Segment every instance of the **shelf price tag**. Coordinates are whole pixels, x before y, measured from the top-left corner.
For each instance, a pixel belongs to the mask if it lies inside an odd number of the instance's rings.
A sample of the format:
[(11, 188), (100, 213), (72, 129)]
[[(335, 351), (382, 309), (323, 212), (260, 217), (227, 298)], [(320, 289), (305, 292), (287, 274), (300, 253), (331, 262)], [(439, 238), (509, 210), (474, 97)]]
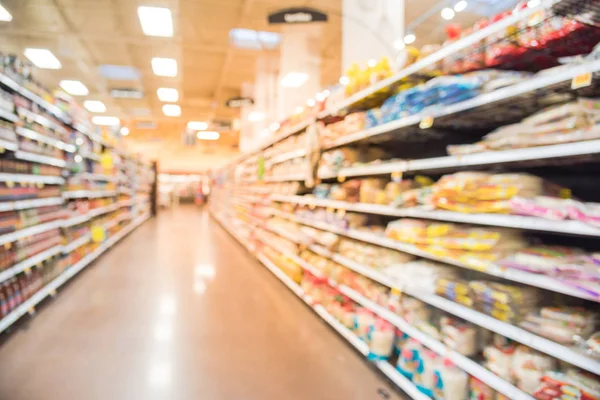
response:
[(35, 313), (35, 309), (36, 308), (32, 307), (28, 309), (28, 313), (31, 315), (34, 315)]
[(423, 117), (419, 125), (420, 128), (423, 129), (427, 129), (432, 127), (434, 122), (434, 117), (432, 116), (425, 116), (427, 117)]
[(591, 71), (586, 73), (575, 76), (572, 80), (571, 87), (574, 90), (585, 87), (590, 86), (592, 82), (592, 75)]
[(99, 243), (104, 241), (106, 238), (106, 231), (103, 226), (97, 225), (96, 225), (91, 228), (91, 235), (92, 239), (95, 243)]
[(337, 210), (336, 215), (338, 218), (342, 218), (344, 217), (346, 213), (345, 209), (341, 209), (341, 208)]
[(55, 297), (57, 293), (56, 289), (52, 289), (50, 290), (49, 291), (49, 295), (53, 297)]
[(339, 183), (342, 183), (346, 181), (346, 177), (343, 175), (339, 175), (337, 179)]

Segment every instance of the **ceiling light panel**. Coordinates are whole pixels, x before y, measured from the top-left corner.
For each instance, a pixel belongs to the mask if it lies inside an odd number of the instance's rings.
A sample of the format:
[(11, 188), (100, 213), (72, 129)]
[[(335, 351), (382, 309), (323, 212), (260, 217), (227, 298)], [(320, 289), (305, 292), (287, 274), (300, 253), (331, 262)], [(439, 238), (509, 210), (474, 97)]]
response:
[(110, 80), (125, 81), (135, 81), (140, 79), (141, 75), (140, 70), (134, 67), (119, 65), (104, 64), (99, 66), (99, 71), (101, 75), (105, 78)]
[(107, 126), (116, 126), (120, 125), (120, 120), (118, 117), (112, 116), (96, 116), (92, 117), (92, 123), (96, 125)]
[(181, 109), (179, 105), (173, 104), (166, 104), (162, 106), (163, 113), (167, 116), (172, 117), (177, 117), (181, 115)]
[(89, 90), (87, 88), (82, 82), (73, 80), (61, 80), (59, 86), (64, 90), (70, 95), (79, 96), (85, 96), (89, 94)]
[(198, 132), (197, 133), (197, 138), (200, 140), (217, 140), (220, 138), (220, 134), (218, 132), (214, 131), (200, 131)]
[(85, 100), (83, 104), (86, 109), (91, 112), (96, 113), (101, 113), (106, 112), (107, 109), (104, 103), (100, 101), (94, 100)]
[(179, 95), (177, 89), (171, 88), (159, 88), (157, 91), (157, 95), (160, 101), (165, 102), (177, 102), (179, 99)]
[(0, 21), (10, 22), (13, 18), (11, 14), (0, 4)]
[(188, 121), (187, 127), (188, 129), (202, 131), (200, 130), (205, 130), (207, 129), (209, 125), (207, 122), (199, 121), (190, 121), (189, 123)]
[(169, 77), (173, 77), (177, 76), (177, 62), (175, 59), (167, 58), (152, 58), (151, 62), (153, 71), (155, 75), (160, 76)]
[(25, 48), (24, 54), (36, 67), (44, 69), (60, 69), (62, 66), (60, 62), (54, 55), (50, 50), (46, 49), (30, 48)]
[(173, 37), (173, 25), (171, 11), (167, 8), (156, 7), (140, 6), (138, 9), (138, 15), (142, 29), (145, 35), (149, 36), (168, 37)]

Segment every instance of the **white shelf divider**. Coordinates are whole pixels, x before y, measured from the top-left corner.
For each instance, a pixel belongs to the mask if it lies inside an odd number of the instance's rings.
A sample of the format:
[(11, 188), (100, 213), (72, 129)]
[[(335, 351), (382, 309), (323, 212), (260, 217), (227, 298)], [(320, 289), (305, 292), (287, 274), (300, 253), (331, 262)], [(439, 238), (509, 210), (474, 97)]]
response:
[(64, 178), (57, 176), (31, 175), (24, 174), (6, 173), (0, 173), (0, 181), (2, 182), (35, 183), (61, 185), (65, 182)]

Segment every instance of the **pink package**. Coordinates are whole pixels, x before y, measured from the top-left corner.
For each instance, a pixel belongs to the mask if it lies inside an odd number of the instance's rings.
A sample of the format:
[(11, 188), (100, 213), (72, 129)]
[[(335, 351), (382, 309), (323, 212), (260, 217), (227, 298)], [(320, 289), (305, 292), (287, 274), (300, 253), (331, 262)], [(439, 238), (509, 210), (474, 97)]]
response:
[(571, 201), (562, 199), (543, 196), (539, 196), (531, 199), (516, 197), (510, 200), (510, 205), (513, 213), (521, 215), (532, 216), (553, 220), (564, 220), (569, 216), (568, 207)]

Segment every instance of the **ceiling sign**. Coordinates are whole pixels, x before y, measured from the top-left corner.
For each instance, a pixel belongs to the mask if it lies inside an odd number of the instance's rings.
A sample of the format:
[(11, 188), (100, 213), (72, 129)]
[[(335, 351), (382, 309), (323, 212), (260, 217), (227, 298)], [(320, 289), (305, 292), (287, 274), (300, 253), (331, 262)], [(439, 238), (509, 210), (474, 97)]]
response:
[(116, 98), (137, 99), (141, 99), (143, 96), (143, 92), (140, 90), (132, 88), (115, 88), (110, 90), (110, 93), (111, 97)]
[(296, 8), (290, 8), (277, 11), (268, 15), (268, 20), (269, 24), (296, 24), (320, 22), (328, 22), (328, 15), (315, 9), (304, 7), (298, 7)]
[(247, 106), (251, 106), (254, 105), (254, 101), (252, 98), (248, 97), (233, 97), (235, 98), (231, 98), (226, 101), (226, 106), (232, 108), (239, 108)]

